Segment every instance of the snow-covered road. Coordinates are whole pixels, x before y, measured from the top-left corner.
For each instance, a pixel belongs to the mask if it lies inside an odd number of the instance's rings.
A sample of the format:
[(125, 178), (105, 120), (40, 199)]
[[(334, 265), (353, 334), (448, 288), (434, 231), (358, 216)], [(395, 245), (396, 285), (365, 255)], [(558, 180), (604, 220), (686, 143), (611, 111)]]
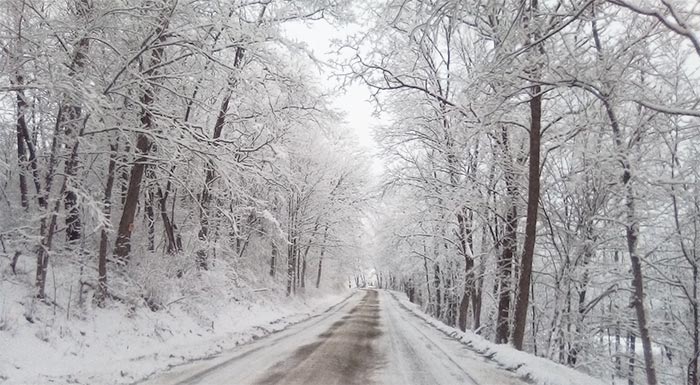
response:
[(276, 334), (209, 359), (178, 367), (145, 383), (150, 385), (195, 384), (325, 384), (434, 384), (523, 385), (523, 381), (467, 349), (464, 345), (448, 337), (403, 308), (391, 294), (383, 291), (368, 290), (360, 292), (326, 312)]

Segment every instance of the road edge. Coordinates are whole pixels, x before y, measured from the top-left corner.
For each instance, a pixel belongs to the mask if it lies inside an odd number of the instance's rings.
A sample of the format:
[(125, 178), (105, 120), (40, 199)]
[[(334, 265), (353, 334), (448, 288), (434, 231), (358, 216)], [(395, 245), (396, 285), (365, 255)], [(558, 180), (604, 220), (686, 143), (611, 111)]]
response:
[[(127, 384), (128, 385), (138, 385), (150, 380), (157, 376), (177, 368), (183, 366), (197, 362), (213, 359), (233, 350), (243, 348), (251, 344), (271, 337), (288, 329), (297, 325), (325, 315), (345, 305), (351, 298), (359, 293), (358, 289), (353, 290), (339, 302), (327, 307), (321, 311), (313, 313), (306, 313), (307, 317), (290, 322), (280, 329), (268, 329), (260, 325), (252, 326), (240, 332), (245, 335), (240, 339), (232, 342), (232, 345), (217, 352), (189, 358), (180, 362), (174, 363), (170, 363), (166, 366), (155, 370), (140, 378)], [(288, 318), (297, 317), (302, 313), (281, 318), (274, 322), (281, 322)], [(261, 334), (244, 334), (249, 331), (263, 332)], [(264, 326), (272, 325), (270, 322)]]
[[(467, 349), (502, 368), (516, 375), (523, 381), (539, 385), (605, 385), (606, 383), (601, 379), (590, 376), (590, 375), (562, 365), (550, 360), (524, 352), (518, 351), (508, 345), (496, 345), (487, 341), (486, 348), (480, 349), (475, 346), (474, 338), (459, 330), (449, 326), (422, 311), (417, 304), (412, 303), (405, 299), (398, 298), (396, 294), (405, 295), (404, 293), (383, 289), (396, 301), (398, 305), (412, 315), (418, 318), (429, 326), (461, 344)], [(546, 365), (559, 371), (569, 372), (576, 376), (565, 376), (558, 380), (551, 376), (555, 375), (540, 375), (539, 370), (528, 364), (528, 360), (540, 360)], [(521, 360), (511, 357), (505, 357), (497, 350), (512, 349), (514, 354), (522, 357), (527, 356), (527, 360)], [(577, 376), (581, 381), (574, 381)]]

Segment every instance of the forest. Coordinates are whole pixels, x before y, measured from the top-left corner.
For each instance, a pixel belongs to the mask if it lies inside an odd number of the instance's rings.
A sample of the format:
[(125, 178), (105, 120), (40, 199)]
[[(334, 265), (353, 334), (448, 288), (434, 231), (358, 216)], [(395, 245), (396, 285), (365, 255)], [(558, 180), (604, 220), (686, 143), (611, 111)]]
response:
[[(379, 287), (406, 292), (410, 300), (444, 323), (581, 370), (615, 384), (700, 384), (700, 179), (700, 3), (681, 0), (144, 0), (0, 0), (0, 282), (0, 303), (21, 302), (27, 323), (51, 311), (87, 317), (109, 307), (146, 308), (156, 313), (183, 299), (236, 296), (241, 290), (266, 290), (281, 298), (364, 284), (371, 268)], [(378, 152), (365, 149), (343, 122), (348, 118), (329, 102), (348, 84), (364, 86), (381, 122), (373, 128)], [(347, 30), (322, 59), (289, 32), (290, 28), (325, 23)], [(17, 321), (0, 314), (0, 334)], [(372, 169), (381, 158), (382, 172)]]

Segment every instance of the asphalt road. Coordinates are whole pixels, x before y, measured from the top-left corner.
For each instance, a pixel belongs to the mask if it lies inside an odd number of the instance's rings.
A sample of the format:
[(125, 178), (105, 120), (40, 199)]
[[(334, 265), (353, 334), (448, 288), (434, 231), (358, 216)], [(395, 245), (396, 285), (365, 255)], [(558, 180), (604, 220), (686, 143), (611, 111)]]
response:
[(376, 384), (431, 384), (522, 385), (524, 382), (470, 351), (458, 342), (446, 336), (406, 310), (388, 292), (369, 290), (360, 292), (327, 312), (263, 339), (227, 352), (211, 359), (184, 365), (147, 382), (151, 385), (238, 384), (268, 385), (279, 384), (331, 385)]

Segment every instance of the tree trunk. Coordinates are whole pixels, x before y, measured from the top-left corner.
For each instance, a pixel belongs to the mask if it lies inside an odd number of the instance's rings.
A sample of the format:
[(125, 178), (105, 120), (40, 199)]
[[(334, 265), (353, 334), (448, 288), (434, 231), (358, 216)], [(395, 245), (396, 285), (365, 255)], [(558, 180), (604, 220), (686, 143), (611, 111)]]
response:
[[(690, 310), (693, 320), (692, 338), (693, 352), (687, 367), (687, 385), (698, 385), (698, 357), (700, 354), (700, 327), (698, 295), (698, 283), (699, 275), (698, 262), (696, 258), (697, 226), (698, 204), (696, 196), (695, 198), (694, 207), (694, 233), (692, 251), (685, 244), (680, 218), (678, 202), (674, 185), (671, 185), (671, 195), (673, 210), (675, 228), (681, 250), (684, 257), (691, 267), (693, 280), (691, 292), (684, 290), (689, 298)], [(671, 156), (671, 180), (675, 180), (676, 177), (675, 168), (678, 163), (677, 157), (678, 149), (678, 128), (676, 125), (674, 145)]]
[(307, 257), (311, 247), (312, 240), (309, 240), (309, 242), (306, 247), (303, 256), (301, 256), (301, 260), (300, 279), (300, 286), (301, 288), (305, 288), (305, 281), (307, 266)]
[(531, 122), (529, 135), (530, 139), (529, 150), (529, 171), (527, 213), (525, 235), (518, 287), (513, 336), (513, 345), (517, 350), (522, 350), (527, 318), (534, 251), (536, 236), (540, 189), (540, 155), (541, 133), (541, 88), (538, 84), (532, 87), (533, 96), (530, 102)]
[[(104, 306), (107, 293), (107, 256), (109, 240), (108, 232), (106, 226), (102, 226), (101, 232), (98, 261), (98, 283), (97, 304), (100, 308)], [(106, 222), (111, 220), (111, 206), (112, 192), (115, 178), (115, 174), (118, 145), (116, 136), (110, 146), (110, 157), (108, 166), (107, 175), (103, 204), (103, 212)]]
[[(145, 170), (147, 166), (148, 158), (152, 145), (151, 141), (145, 133), (139, 133), (136, 144), (137, 156), (131, 169), (127, 191), (122, 214), (120, 221), (115, 248), (115, 254), (122, 263), (128, 263), (128, 257), (131, 250), (131, 236), (135, 226), (134, 221), (140, 195), (141, 184)], [(143, 91), (141, 98), (142, 111), (140, 120), (144, 131), (152, 131), (155, 127), (155, 121), (151, 108), (154, 101), (154, 88), (152, 84), (148, 84)], [(169, 24), (170, 10), (168, 6), (168, 10), (164, 8), (160, 17), (159, 23), (153, 34), (160, 37), (156, 40), (161, 43), (164, 39), (164, 33)], [(150, 69), (162, 62), (164, 47), (159, 47), (152, 50), (150, 61)]]
[[(134, 221), (140, 193), (141, 183), (146, 166), (148, 161), (147, 156), (150, 151), (151, 145), (150, 139), (144, 134), (139, 134), (137, 142), (138, 157), (132, 167), (125, 201), (119, 226), (115, 249), (114, 253), (122, 263), (128, 263), (128, 257), (131, 250), (131, 237), (134, 227)], [(141, 120), (147, 129), (152, 128), (153, 123), (149, 112), (143, 110), (143, 115)], [(143, 102), (148, 102), (147, 106), (152, 103), (151, 97), (144, 95)]]
[[(622, 134), (619, 123), (608, 94), (604, 92), (599, 98), (603, 104), (612, 128), (614, 144), (620, 153), (620, 163), (622, 167), (622, 180), (625, 191), (626, 221), (626, 231), (627, 247), (630, 257), (633, 278), (632, 283), (633, 294), (632, 305), (635, 310), (640, 337), (642, 341), (643, 353), (645, 361), (645, 368), (648, 385), (656, 385), (657, 381), (649, 328), (644, 300), (644, 283), (641, 262), (637, 249), (639, 231), (635, 209), (635, 194), (633, 186), (631, 165), (622, 140)], [(593, 38), (598, 54), (599, 63), (603, 59), (603, 49), (595, 19), (591, 20)]]
[(288, 206), (288, 218), (287, 263), (287, 296), (291, 295), (296, 282), (296, 273), (295, 271), (297, 262), (295, 257), (296, 253), (295, 247), (296, 241), (296, 228), (295, 217), (296, 207), (294, 194), (290, 194)]
[(440, 266), (438, 262), (434, 262), (434, 282), (436, 303), (435, 306), (435, 315), (437, 319), (443, 320), (442, 298), (441, 281), (441, 275)]
[(423, 244), (423, 265), (425, 277), (425, 282), (429, 304), (428, 307), (428, 313), (434, 315), (434, 309), (435, 311), (433, 297), (431, 293), (431, 287), (430, 274), (427, 255), (427, 247), (424, 239)]
[(484, 278), (486, 271), (487, 253), (488, 233), (486, 229), (482, 229), (482, 240), (481, 245), (482, 251), (478, 268), (478, 276), (476, 277), (475, 292), (472, 300), (473, 314), (473, 329), (475, 333), (479, 333), (481, 326), (482, 298), (483, 296)]
[(635, 385), (635, 368), (636, 346), (636, 336), (632, 332), (628, 332), (627, 340), (628, 364), (628, 371), (627, 375), (628, 381), (628, 385)]
[(464, 279), (464, 286), (463, 293), (459, 307), (458, 326), (461, 331), (466, 331), (469, 306), (471, 300), (471, 296), (474, 291), (474, 271), (473, 273), (474, 262), (472, 244), (472, 217), (465, 215), (464, 207), (457, 216), (458, 224), (458, 229), (460, 233), (460, 246), (465, 264)]
[(692, 268), (693, 278), (692, 303), (691, 306), (693, 318), (693, 355), (688, 365), (688, 374), (687, 379), (688, 385), (698, 385), (698, 357), (700, 354), (700, 326), (698, 298), (698, 283), (699, 275), (697, 261), (696, 261)]
[[(517, 210), (517, 190), (513, 166), (510, 162), (505, 167), (505, 178), (508, 201), (508, 208), (505, 216), (504, 231), (502, 239), (502, 245), (503, 249), (497, 262), (498, 278), (500, 286), (498, 305), (495, 342), (501, 344), (508, 342), (510, 335), (509, 319), (510, 315), (511, 286), (513, 258), (516, 253), (517, 241), (517, 227), (518, 223)], [(503, 141), (506, 152), (505, 156), (510, 157), (507, 129), (503, 126), (502, 131)]]
[[(68, 180), (66, 190), (64, 194), (64, 203), (67, 214), (65, 219), (67, 240), (69, 244), (74, 244), (80, 240), (82, 231), (78, 201), (78, 197), (73, 185), (79, 185), (75, 181), (78, 169), (78, 156), (71, 156), (65, 167), (65, 176)], [(76, 153), (79, 142), (78, 131), (82, 131), (84, 124), (82, 117), (82, 108), (79, 103), (66, 96), (61, 104), (56, 124), (59, 128), (59, 132), (64, 132), (66, 137), (74, 143), (74, 150)], [(79, 41), (73, 55), (72, 61), (69, 67), (69, 75), (74, 81), (79, 82), (76, 78), (83, 69), (86, 63), (90, 40), (85, 35)], [(75, 1), (76, 15), (86, 21), (93, 5), (87, 0)]]
[(644, 300), (645, 299), (643, 277), (640, 257), (637, 253), (638, 231), (638, 225), (636, 222), (634, 203), (634, 195), (630, 184), (628, 183), (626, 204), (628, 212), (627, 240), (632, 268), (633, 279), (632, 284), (634, 293), (633, 295), (632, 304), (635, 309), (640, 336), (642, 343), (647, 381), (647, 385), (656, 385), (657, 381), (649, 328)]
[(320, 286), (321, 279), (322, 273), (322, 268), (324, 256), (326, 248), (326, 245), (328, 233), (328, 225), (326, 225), (324, 229), (324, 234), (323, 241), (321, 247), (318, 266), (316, 284), (316, 286), (317, 290)]
[(278, 254), (278, 249), (275, 242), (271, 240), (271, 246), (272, 250), (270, 264), (270, 270), (269, 274), (272, 278), (273, 277), (275, 276), (276, 266), (276, 261)]
[[(181, 243), (179, 242), (175, 233), (175, 226), (172, 222), (167, 212), (167, 199), (170, 193), (172, 183), (171, 183), (170, 177), (166, 183), (165, 194), (159, 186), (157, 188), (157, 194), (159, 205), (159, 209), (167, 241), (167, 246), (166, 250), (168, 254), (171, 254), (182, 251)], [(171, 176), (174, 169), (174, 165), (171, 170)]]
[[(200, 198), (200, 230), (198, 234), (198, 238), (204, 245), (197, 253), (197, 265), (203, 269), (207, 269), (207, 248), (209, 229), (209, 207), (211, 199), (211, 190), (215, 177), (215, 165), (211, 161), (206, 163), (205, 182)], [(225, 118), (228, 111), (229, 102), (232, 95), (231, 89), (222, 102), (215, 124), (212, 139), (215, 141), (220, 138), (225, 122)]]
[[(519, 350), (523, 350), (523, 345), (527, 320), (533, 260), (537, 226), (540, 189), (540, 161), (542, 106), (542, 90), (539, 84), (535, 84), (531, 87), (530, 114), (529, 148), (528, 193), (525, 237), (520, 264), (517, 298), (514, 315), (513, 346)], [(538, 19), (538, 0), (530, 0), (530, 15), (525, 22), (525, 27), (528, 32), (528, 44), (540, 39)], [(533, 51), (535, 64), (528, 71), (535, 82), (540, 78), (541, 61), (545, 56), (544, 45), (540, 42)]]
[[(25, 143), (29, 138), (24, 138), (24, 133), (28, 131), (25, 116), (25, 111), (28, 106), (25, 99), (24, 93), (21, 91), (16, 91), (16, 106), (17, 112), (16, 124), (17, 150), (19, 173), (20, 202), (22, 207), (27, 211), (29, 207), (28, 192), (25, 170), (27, 170), (27, 158), (26, 154)], [(23, 78), (20, 74), (16, 76), (15, 84), (19, 86), (23, 85)]]
[[(197, 265), (203, 269), (207, 269), (207, 249), (206, 245), (208, 242), (211, 191), (216, 174), (215, 171), (216, 167), (212, 161), (206, 162), (205, 183), (200, 198), (200, 230), (198, 234), (198, 238), (205, 246), (197, 252)], [(230, 102), (236, 85), (236, 81), (229, 81), (228, 90), (221, 103), (215, 123), (212, 136), (212, 143), (216, 144), (216, 142), (221, 136), (225, 124)], [(236, 48), (233, 66), (236, 69), (241, 67), (243, 63), (243, 57), (246, 50), (241, 47)]]
[[(53, 209), (48, 216), (48, 225), (45, 217), (41, 219), (40, 232), (42, 238), (37, 255), (36, 282), (37, 294), (37, 298), (41, 299), (45, 299), (45, 286), (48, 267), (53, 238), (56, 230), (58, 215), (60, 208), (61, 202), (60, 198), (57, 198)], [(68, 168), (77, 163), (78, 151), (78, 142), (75, 141), (71, 152), (65, 166), (65, 172), (67, 176), (72, 171)], [(64, 178), (60, 189), (59, 196), (65, 196), (69, 183), (68, 178)], [(50, 187), (51, 185), (50, 178), (47, 178), (46, 199), (48, 203), (50, 196)], [(85, 126), (82, 126), (78, 136), (82, 135)], [(52, 161), (55, 162), (55, 157), (51, 156)], [(52, 172), (48, 174), (51, 176)]]
[(155, 252), (155, 195), (152, 186), (155, 180), (155, 176), (151, 167), (147, 167), (146, 172), (148, 181), (146, 183), (147, 187), (146, 189), (144, 202), (145, 208), (144, 212), (146, 221), (148, 241), (148, 250), (151, 252)]

